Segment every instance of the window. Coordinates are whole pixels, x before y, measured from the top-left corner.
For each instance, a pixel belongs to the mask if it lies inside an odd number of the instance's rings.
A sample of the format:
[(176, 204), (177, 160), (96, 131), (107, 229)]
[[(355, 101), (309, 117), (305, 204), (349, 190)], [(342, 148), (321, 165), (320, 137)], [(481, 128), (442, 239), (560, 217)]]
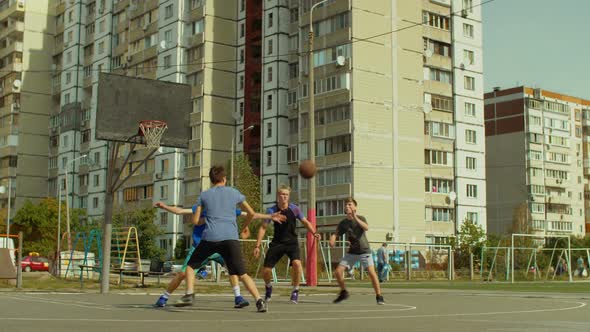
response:
[(316, 212), (317, 210), (316, 216), (322, 217), (331, 216), (337, 216), (344, 215), (344, 201), (341, 199), (337, 200), (318, 201), (316, 204)]
[(466, 215), (466, 220), (472, 222), (474, 224), (478, 224), (478, 213), (476, 212), (467, 212)]
[(94, 197), (93, 200), (93, 208), (96, 209), (99, 207), (99, 202), (98, 197)]
[(298, 161), (298, 153), (297, 146), (289, 146), (287, 149), (287, 163), (294, 163)]
[(475, 185), (467, 184), (466, 187), (466, 196), (470, 198), (477, 198), (477, 186)]
[(473, 0), (463, 0), (463, 10), (466, 10), (472, 13), (473, 11)]
[(239, 102), (239, 113), (242, 118), (244, 114), (244, 102)]
[(289, 79), (293, 79), (298, 77), (298, 73), (299, 69), (298, 63), (290, 63), (289, 66)]
[(476, 162), (476, 158), (474, 157), (466, 157), (466, 169), (473, 170), (475, 170), (477, 166)]
[(167, 69), (171, 68), (171, 55), (168, 55), (163, 58), (164, 65), (164, 69)]
[(100, 176), (99, 174), (95, 174), (93, 177), (93, 183), (94, 187), (99, 187), (100, 183)]
[(464, 64), (469, 65), (473, 65), (474, 63), (474, 52), (470, 50), (465, 50), (464, 48), (463, 53), (463, 58)]
[(451, 152), (444, 151), (430, 150), (425, 150), (425, 164), (436, 165), (441, 165), (450, 166), (452, 165), (453, 155)]
[(273, 78), (273, 67), (268, 67), (267, 72), (267, 82), (272, 82)]
[(245, 51), (242, 47), (242, 49), (240, 49), (239, 54), (239, 58), (240, 64), (244, 64), (245, 60)]
[(424, 51), (428, 50), (432, 51), (432, 54), (447, 57), (451, 57), (451, 51), (452, 49), (450, 44), (435, 40), (427, 38), (423, 38), (424, 46)]
[(314, 31), (315, 37), (318, 37), (332, 33), (339, 30), (350, 26), (350, 22), (349, 13), (343, 13), (331, 17), (321, 21), (315, 22), (313, 27)]
[(243, 38), (245, 35), (245, 24), (243, 23), (240, 24), (240, 30), (239, 28), (240, 34), (240, 38)]
[(244, 90), (244, 75), (240, 75), (239, 80), (239, 90), (242, 91)]
[(452, 75), (450, 71), (443, 70), (435, 68), (429, 68), (429, 75), (428, 79), (431, 80), (441, 82), (441, 83), (452, 84)]
[(272, 151), (267, 151), (266, 156), (266, 166), (272, 166)]
[(475, 104), (469, 102), (465, 102), (465, 116), (474, 117), (476, 116), (475, 109)]
[(447, 97), (438, 95), (431, 95), (431, 104), (433, 109), (441, 110), (446, 111), (453, 111), (453, 102), (452, 98)]
[(168, 223), (168, 213), (166, 212), (161, 212), (160, 215), (160, 225), (163, 226), (167, 225)]
[(162, 239), (158, 242), (160, 242), (160, 248), (166, 250), (167, 250), (168, 246), (167, 244), (168, 244), (166, 239)]
[(272, 28), (273, 26), (273, 13), (271, 12), (272, 13), (268, 13), (267, 18), (267, 26), (268, 28)]
[(267, 133), (266, 137), (269, 138), (273, 137), (272, 136), (272, 122), (267, 122)]
[(455, 136), (454, 126), (452, 124), (437, 122), (431, 122), (427, 121), (424, 123), (425, 127), (425, 134), (430, 135), (434, 137), (452, 138), (456, 137)]
[(474, 91), (475, 89), (475, 78), (468, 76), (464, 76), (464, 88), (467, 90)]
[(162, 185), (160, 188), (160, 198), (163, 199), (167, 199), (168, 197), (168, 185)]
[(273, 41), (271, 38), (269, 41), (268, 39), (267, 48), (267, 53), (268, 55), (272, 55), (273, 53)]
[(66, 74), (66, 84), (72, 83), (71, 82), (71, 74), (72, 73), (68, 72)]
[(168, 47), (173, 44), (172, 30), (168, 30), (164, 32), (164, 39), (166, 43), (165, 46)]
[(167, 159), (163, 159), (161, 160), (160, 161), (160, 169), (161, 173), (166, 174), (168, 173), (169, 169), (169, 160)]
[(298, 8), (291, 8), (290, 11), (290, 23), (294, 23), (298, 21)]
[(450, 25), (449, 22), (449, 18), (445, 16), (425, 11), (423, 11), (423, 24), (426, 25), (440, 29), (447, 30), (449, 30)]
[(102, 40), (100, 43), (99, 41), (98, 48), (98, 54), (103, 54), (104, 52), (104, 43)]
[(95, 164), (100, 164), (100, 152), (95, 152), (94, 155), (94, 160), (93, 160)]
[(245, 0), (240, 0), (240, 12), (243, 12), (245, 9)]
[(545, 205), (541, 203), (531, 203), (531, 211), (534, 213), (544, 213), (545, 211)]
[(351, 151), (351, 135), (343, 135), (339, 136), (331, 137), (319, 140), (316, 141), (316, 156), (321, 156), (334, 154)]
[(453, 182), (452, 180), (444, 179), (426, 178), (425, 181), (425, 192), (430, 193), (449, 193), (453, 191)]
[(164, 18), (167, 19), (171, 18), (173, 15), (173, 5), (171, 4), (165, 7), (165, 13)]
[[(443, 208), (426, 208), (427, 217), (427, 221), (449, 222), (452, 222), (454, 219), (454, 211), (453, 209)], [(430, 214), (430, 216), (428, 212), (432, 213)]]
[(315, 177), (317, 186), (326, 186), (342, 184), (351, 182), (351, 167), (336, 167), (332, 168), (319, 170)]
[(272, 193), (272, 179), (267, 179), (266, 182), (266, 194), (269, 195)]
[(465, 139), (466, 143), (475, 144), (477, 143), (476, 135), (476, 131), (474, 130), (465, 129)]
[(467, 24), (468, 23), (463, 23), (463, 34), (465, 37), (472, 38), (474, 37), (474, 29), (473, 25)]
[(273, 104), (273, 96), (271, 95), (267, 95), (266, 108), (268, 110), (272, 110)]

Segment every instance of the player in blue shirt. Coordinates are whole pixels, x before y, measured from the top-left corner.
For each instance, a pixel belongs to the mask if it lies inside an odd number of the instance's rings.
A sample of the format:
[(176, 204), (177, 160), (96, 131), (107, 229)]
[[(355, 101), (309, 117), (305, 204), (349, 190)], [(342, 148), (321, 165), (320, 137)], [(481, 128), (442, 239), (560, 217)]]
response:
[[(202, 234), (207, 225), (203, 224), (204, 225), (194, 226), (192, 234), (193, 243), (180, 272), (178, 272), (170, 282), (165, 292), (162, 294), (154, 305), (156, 307), (165, 307), (169, 297), (180, 285), (185, 278), (187, 264), (195, 249), (201, 241)], [(233, 289), (235, 298), (235, 308), (242, 308), (248, 306), (249, 302), (241, 296), (239, 284), (237, 276), (230, 276), (230, 283)], [(155, 207), (159, 208), (178, 215), (192, 215), (197, 206), (192, 209), (186, 209), (178, 207), (172, 207), (167, 205), (162, 202), (155, 203)], [(195, 275), (199, 270), (205, 268), (210, 261), (214, 261), (222, 265), (225, 263), (220, 255), (216, 253), (208, 257), (207, 261), (204, 261), (201, 268), (195, 271)], [(285, 219), (278, 215), (268, 215), (255, 213), (254, 219), (265, 219), (270, 218), (279, 222)], [(236, 208), (236, 216), (244, 216), (247, 214)], [(201, 213), (201, 219), (206, 216), (205, 212)]]

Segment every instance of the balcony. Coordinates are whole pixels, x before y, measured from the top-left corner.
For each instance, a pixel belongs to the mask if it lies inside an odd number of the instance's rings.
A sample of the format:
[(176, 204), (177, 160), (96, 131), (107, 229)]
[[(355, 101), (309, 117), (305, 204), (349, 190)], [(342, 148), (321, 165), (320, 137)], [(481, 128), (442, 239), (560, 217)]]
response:
[(117, 13), (121, 11), (126, 8), (129, 4), (130, 0), (121, 0), (115, 4), (113, 10), (116, 14)]
[(191, 97), (193, 98), (202, 97), (203, 95), (203, 84), (201, 83), (195, 86), (192, 86), (191, 93)]
[(190, 36), (186, 36), (184, 42), (184, 46), (187, 48), (192, 48), (201, 44), (204, 42), (204, 34), (202, 33), (198, 33)]
[(197, 59), (199, 60), (194, 60), (190, 63), (187, 65), (186, 74), (188, 75), (194, 73), (198, 71), (202, 71), (205, 67), (204, 60), (202, 59)]
[(0, 32), (0, 40), (9, 37), (11, 37), (18, 40), (22, 40), (22, 38), (24, 31), (24, 22), (20, 21), (13, 21), (13, 23), (6, 28), (1, 31)]
[(25, 1), (23, 0), (9, 0), (8, 3), (8, 7), (1, 9), (0, 10), (0, 21), (2, 21), (9, 17), (22, 18), (24, 17), (25, 5)]
[(6, 56), (15, 52), (23, 52), (23, 44), (24, 43), (16, 41), (18, 42), (13, 42), (12, 44), (4, 48), (0, 49), (0, 58), (4, 58)]
[(451, 70), (452, 68), (452, 64), (451, 57), (444, 56), (437, 54), (435, 54), (430, 57), (425, 57), (426, 61), (425, 60), (425, 65), (428, 66), (445, 69)]

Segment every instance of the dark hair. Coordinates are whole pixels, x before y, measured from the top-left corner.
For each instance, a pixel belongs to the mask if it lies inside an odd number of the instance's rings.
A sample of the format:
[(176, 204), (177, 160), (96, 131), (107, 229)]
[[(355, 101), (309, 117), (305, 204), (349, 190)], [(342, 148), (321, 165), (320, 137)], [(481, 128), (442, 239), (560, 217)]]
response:
[(212, 184), (217, 184), (223, 181), (224, 177), (226, 177), (225, 169), (223, 166), (217, 165), (212, 167), (211, 166), (209, 173), (209, 177)]
[(344, 201), (345, 204), (350, 203), (348, 202), (352, 202), (356, 207), (358, 205), (356, 200), (352, 197), (347, 197)]
[(382, 243), (382, 246), (385, 247), (387, 246), (387, 243)]

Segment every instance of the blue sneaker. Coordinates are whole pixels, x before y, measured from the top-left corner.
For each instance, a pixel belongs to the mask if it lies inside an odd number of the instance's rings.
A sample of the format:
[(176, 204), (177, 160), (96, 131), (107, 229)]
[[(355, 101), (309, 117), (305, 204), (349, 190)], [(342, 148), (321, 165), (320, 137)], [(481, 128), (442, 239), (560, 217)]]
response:
[(241, 296), (237, 296), (236, 298), (235, 296), (235, 303), (234, 308), (243, 308), (249, 306), (249, 302)]
[(162, 294), (162, 296), (160, 296), (156, 303), (155, 302), (154, 307), (165, 307), (167, 303), (168, 299), (169, 298), (165, 298)]
[(272, 286), (265, 286), (265, 300), (266, 302), (270, 300), (272, 293)]
[(298, 302), (298, 298), (299, 290), (293, 290), (291, 294), (290, 300), (292, 303), (297, 304)]

